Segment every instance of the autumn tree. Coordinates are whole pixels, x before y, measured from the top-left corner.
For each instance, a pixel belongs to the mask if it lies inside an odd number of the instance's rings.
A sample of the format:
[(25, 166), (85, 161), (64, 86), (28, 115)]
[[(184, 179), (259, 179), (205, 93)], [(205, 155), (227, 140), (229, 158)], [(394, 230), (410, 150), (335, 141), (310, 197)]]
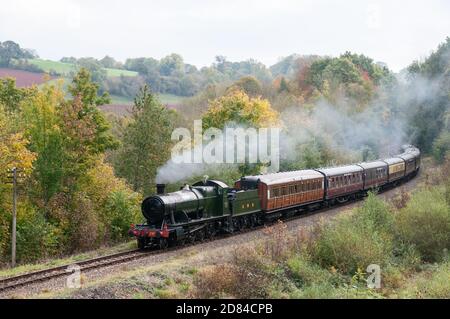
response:
[(222, 129), (229, 123), (233, 122), (233, 123), (249, 127), (272, 127), (279, 124), (278, 113), (272, 109), (269, 101), (258, 97), (251, 98), (244, 91), (235, 91), (224, 96), (214, 100), (210, 103), (209, 108), (203, 116), (203, 128), (206, 129), (212, 127)]
[(245, 76), (247, 77), (243, 77), (237, 81), (227, 89), (228, 93), (233, 91), (238, 90), (244, 91), (247, 95), (254, 97), (262, 95), (262, 86), (261, 84), (255, 77), (251, 76)]
[(94, 128), (90, 150), (95, 153), (100, 153), (106, 150), (115, 148), (118, 146), (118, 142), (110, 132), (111, 126), (103, 114), (98, 107), (98, 106), (110, 103), (109, 93), (99, 94), (99, 85), (92, 81), (89, 71), (83, 68), (77, 73), (68, 89), (73, 98), (72, 103), (75, 103), (79, 109), (76, 115), (81, 122), (85, 118), (93, 122)]
[(122, 140), (122, 146), (114, 160), (117, 173), (126, 179), (132, 185), (134, 190), (149, 194), (154, 190), (154, 185), (157, 168), (170, 158), (171, 135), (173, 128), (173, 113), (160, 103), (158, 99), (151, 92), (148, 86), (144, 86), (138, 95), (135, 99), (132, 111), (132, 118), (125, 130)]

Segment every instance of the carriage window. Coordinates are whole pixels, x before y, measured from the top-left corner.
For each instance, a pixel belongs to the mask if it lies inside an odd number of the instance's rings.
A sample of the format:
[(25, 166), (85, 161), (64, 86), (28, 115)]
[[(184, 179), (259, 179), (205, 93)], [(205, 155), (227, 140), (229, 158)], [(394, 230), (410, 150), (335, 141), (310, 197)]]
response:
[(294, 194), (295, 192), (295, 185), (291, 185), (290, 188), (290, 194)]
[(282, 189), (282, 193), (283, 197), (285, 195), (287, 195), (288, 191), (287, 192), (287, 187), (283, 187)]
[(273, 193), (272, 197), (279, 197), (280, 193), (280, 189), (276, 188), (274, 190), (273, 188)]

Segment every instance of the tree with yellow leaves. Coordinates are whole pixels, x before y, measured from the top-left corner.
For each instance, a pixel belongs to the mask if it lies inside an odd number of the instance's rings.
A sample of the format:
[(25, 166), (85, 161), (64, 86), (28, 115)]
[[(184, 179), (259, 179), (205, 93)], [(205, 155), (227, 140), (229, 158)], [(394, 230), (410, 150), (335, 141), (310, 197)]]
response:
[[(207, 111), (202, 118), (204, 130), (211, 128), (223, 129), (228, 126), (233, 126), (237, 125), (242, 127), (251, 128), (268, 128), (280, 126), (279, 114), (271, 106), (269, 101), (260, 97), (250, 97), (244, 92), (240, 90), (234, 90), (226, 95), (216, 99), (211, 102)], [(262, 163), (247, 163), (239, 166), (240, 173), (244, 175), (260, 173), (262, 167)]]
[(229, 123), (250, 127), (260, 128), (265, 127), (275, 127), (280, 124), (278, 111), (273, 110), (268, 100), (258, 97), (251, 98), (244, 92), (239, 90), (231, 92), (227, 95), (221, 97), (210, 102), (209, 108), (203, 116), (203, 130), (212, 127), (222, 129)]
[(0, 176), (4, 175), (6, 171), (16, 167), (21, 169), (26, 173), (30, 173), (36, 156), (35, 154), (27, 149), (28, 141), (24, 136), (22, 132), (16, 132), (12, 124), (11, 118), (14, 115), (9, 115), (1, 104), (0, 106)]

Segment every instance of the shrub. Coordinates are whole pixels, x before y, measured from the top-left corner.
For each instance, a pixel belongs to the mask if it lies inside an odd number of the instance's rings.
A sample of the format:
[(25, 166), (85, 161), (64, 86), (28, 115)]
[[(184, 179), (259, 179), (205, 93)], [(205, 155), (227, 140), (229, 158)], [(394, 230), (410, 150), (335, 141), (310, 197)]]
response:
[(228, 264), (206, 267), (197, 272), (194, 277), (194, 296), (198, 298), (222, 298), (234, 293), (237, 282), (237, 276), (234, 267)]
[(292, 278), (295, 283), (297, 287), (303, 287), (308, 285), (329, 283), (333, 275), (328, 271), (322, 268), (318, 265), (313, 263), (309, 260), (304, 255), (300, 254), (296, 254), (287, 260), (288, 275)]
[(384, 297), (374, 290), (363, 287), (359, 287), (347, 285), (336, 287), (328, 283), (315, 283), (310, 286), (308, 286), (298, 291), (292, 295), (292, 298), (311, 299), (376, 299), (382, 298)]
[(276, 264), (274, 263), (263, 254), (261, 254), (255, 249), (251, 247), (242, 247), (235, 250), (233, 257), (233, 264), (235, 268), (237, 279), (237, 286), (235, 287), (233, 295), (239, 298), (268, 298), (275, 285), (282, 284)]
[(431, 189), (424, 189), (414, 195), (406, 207), (400, 211), (396, 218), (396, 233), (399, 241), (413, 246), (421, 255), (425, 261), (439, 261), (445, 253), (450, 247), (450, 211), (443, 193), (437, 188)]
[(110, 230), (112, 239), (117, 241), (122, 240), (127, 237), (127, 233), (131, 224), (137, 222), (140, 216), (139, 205), (139, 199), (136, 193), (129, 191), (121, 190), (110, 193), (106, 202), (105, 210), (109, 212)]
[(371, 264), (376, 264), (383, 265), (387, 264), (391, 256), (392, 246), (392, 241), (389, 236), (364, 225), (356, 222), (354, 216), (346, 216), (332, 223), (323, 226), (315, 242), (311, 247), (311, 252), (313, 260), (325, 267), (333, 267), (345, 274), (351, 274), (360, 269), (364, 269)]
[(449, 282), (450, 274), (450, 262), (447, 262), (439, 266), (431, 275), (432, 276), (427, 275), (420, 278), (418, 280), (412, 281), (410, 283), (406, 290), (402, 292), (401, 296), (408, 298), (449, 298), (450, 294), (450, 286)]
[(265, 256), (271, 260), (277, 262), (284, 260), (292, 253), (291, 251), (293, 247), (292, 237), (289, 232), (286, 224), (279, 220), (277, 223), (271, 226), (264, 229), (263, 232), (266, 236), (261, 245), (257, 247), (259, 254)]
[(287, 281), (282, 275), (283, 270), (259, 252), (253, 247), (240, 247), (234, 251), (232, 262), (229, 264), (204, 268), (195, 275), (194, 279), (195, 291), (195, 295), (200, 298), (219, 298), (229, 296), (240, 298), (267, 298), (276, 295), (282, 294), (283, 286)]
[(69, 206), (69, 227), (67, 230), (70, 241), (68, 247), (70, 252), (81, 251), (97, 248), (101, 245), (99, 234), (99, 223), (98, 216), (91, 200), (85, 192), (76, 192), (71, 198)]
[(377, 232), (388, 232), (392, 230), (393, 222), (393, 216), (385, 202), (380, 199), (376, 197), (375, 193), (369, 192), (368, 196), (363, 205), (357, 209), (355, 216), (355, 224), (360, 225), (367, 228), (372, 229)]

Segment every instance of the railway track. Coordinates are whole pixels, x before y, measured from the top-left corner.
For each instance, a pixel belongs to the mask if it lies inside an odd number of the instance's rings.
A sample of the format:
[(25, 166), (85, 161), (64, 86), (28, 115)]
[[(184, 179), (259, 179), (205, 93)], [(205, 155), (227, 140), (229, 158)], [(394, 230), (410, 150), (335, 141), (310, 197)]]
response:
[[(145, 250), (143, 251), (138, 249), (90, 259), (82, 261), (55, 267), (22, 274), (12, 277), (0, 278), (0, 294), (12, 290), (29, 285), (31, 285), (46, 281), (60, 277), (69, 276), (73, 271), (69, 270), (71, 266), (78, 265), (81, 272), (89, 270), (98, 269), (109, 266), (119, 264), (153, 255), (165, 253), (195, 245), (198, 242), (193, 242), (167, 248), (163, 250)], [(201, 242), (205, 242), (221, 238), (225, 238), (238, 235), (263, 228), (265, 225), (244, 229), (230, 234), (222, 234), (210, 239), (206, 239)]]
[[(72, 273), (68, 270), (70, 266), (78, 265), (81, 271), (91, 270), (119, 264), (153, 255), (165, 253), (195, 245), (198, 242), (193, 242), (167, 248), (163, 250), (145, 250), (143, 251), (138, 249), (114, 254), (108, 255), (64, 265), (23, 274), (12, 277), (0, 278), (0, 294), (18, 288), (50, 280), (59, 277), (68, 276)], [(305, 211), (283, 219), (283, 223), (296, 219), (305, 217), (335, 208), (347, 206), (362, 200), (363, 197), (346, 202), (318, 208), (309, 211)], [(231, 233), (222, 234), (210, 239), (205, 239), (203, 242), (236, 236), (249, 232), (258, 230), (271, 225), (277, 222), (277, 220), (273, 220), (262, 225), (250, 228), (245, 228), (235, 232)], [(393, 188), (388, 188), (379, 193), (383, 193)]]
[(69, 266), (78, 265), (81, 271), (91, 270), (108, 266), (118, 264), (137, 259), (153, 254), (158, 253), (158, 251), (147, 251), (133, 250), (104, 256), (103, 256), (74, 263), (41, 270), (23, 274), (17, 276), (0, 279), (0, 293), (36, 283), (43, 282), (51, 279), (70, 275)]

